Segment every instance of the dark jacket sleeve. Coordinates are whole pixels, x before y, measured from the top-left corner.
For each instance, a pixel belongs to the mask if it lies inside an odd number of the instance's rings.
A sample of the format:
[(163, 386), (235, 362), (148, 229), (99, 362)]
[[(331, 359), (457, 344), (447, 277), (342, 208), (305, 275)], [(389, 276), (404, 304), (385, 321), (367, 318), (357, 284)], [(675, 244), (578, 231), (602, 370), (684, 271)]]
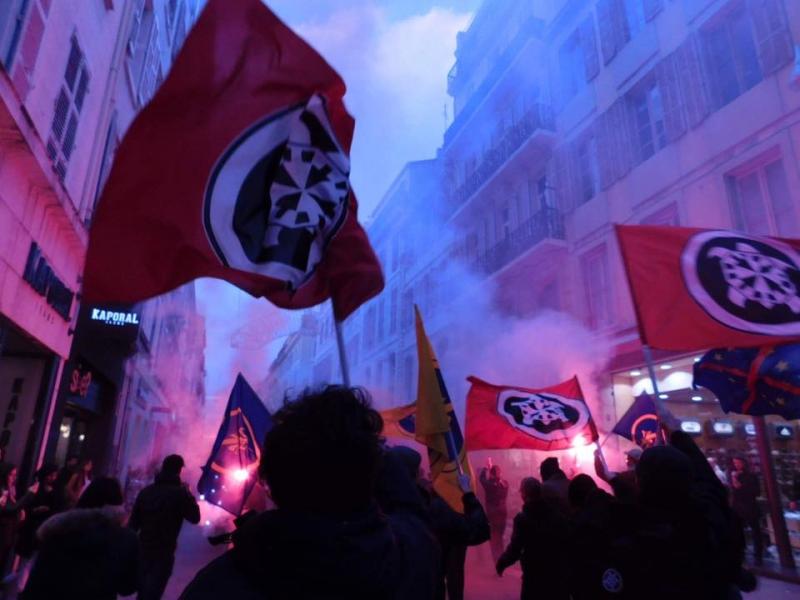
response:
[(431, 517), (436, 529), (444, 535), (448, 542), (455, 545), (466, 546), (478, 545), (487, 541), (490, 537), (489, 523), (483, 508), (474, 493), (469, 492), (463, 496), (464, 514), (460, 514), (448, 506), (442, 498), (437, 496), (431, 501)]
[(185, 490), (184, 509), (183, 516), (186, 521), (192, 524), (198, 524), (201, 518), (199, 506), (193, 495), (187, 490)]
[(131, 513), (128, 523), (128, 527), (137, 533), (141, 527), (141, 492), (136, 498)]
[(523, 535), (524, 523), (524, 516), (520, 513), (515, 517), (511, 539), (507, 547), (500, 557), (497, 562), (496, 569), (498, 573), (502, 573), (506, 569), (518, 561), (522, 557), (524, 534)]
[(131, 595), (138, 591), (139, 573), (139, 548), (138, 539), (135, 533), (129, 530), (123, 529), (121, 532), (120, 540), (122, 563), (116, 590), (118, 594), (124, 596)]

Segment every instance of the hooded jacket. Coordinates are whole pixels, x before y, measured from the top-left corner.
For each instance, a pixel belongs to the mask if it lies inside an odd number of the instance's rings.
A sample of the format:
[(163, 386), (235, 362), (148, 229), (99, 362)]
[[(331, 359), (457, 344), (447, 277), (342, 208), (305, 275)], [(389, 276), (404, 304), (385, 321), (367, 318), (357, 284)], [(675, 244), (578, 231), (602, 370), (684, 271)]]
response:
[(115, 600), (118, 594), (129, 595), (137, 590), (138, 554), (138, 542), (136, 534), (123, 526), (124, 512), (120, 507), (109, 506), (97, 509), (74, 509), (55, 515), (42, 524), (37, 533), (40, 545), (37, 557), (25, 590), (20, 597), (24, 600), (41, 600), (57, 598), (68, 600)]

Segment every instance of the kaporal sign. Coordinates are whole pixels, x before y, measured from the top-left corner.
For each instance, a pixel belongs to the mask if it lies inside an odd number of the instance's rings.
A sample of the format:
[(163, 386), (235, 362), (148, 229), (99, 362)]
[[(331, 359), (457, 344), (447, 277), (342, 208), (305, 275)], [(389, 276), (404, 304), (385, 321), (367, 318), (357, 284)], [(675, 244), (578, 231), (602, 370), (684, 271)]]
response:
[(112, 311), (96, 308), (92, 308), (91, 319), (94, 321), (100, 321), (108, 325), (118, 326), (133, 325), (139, 325), (139, 318), (138, 313), (132, 312), (124, 312)]

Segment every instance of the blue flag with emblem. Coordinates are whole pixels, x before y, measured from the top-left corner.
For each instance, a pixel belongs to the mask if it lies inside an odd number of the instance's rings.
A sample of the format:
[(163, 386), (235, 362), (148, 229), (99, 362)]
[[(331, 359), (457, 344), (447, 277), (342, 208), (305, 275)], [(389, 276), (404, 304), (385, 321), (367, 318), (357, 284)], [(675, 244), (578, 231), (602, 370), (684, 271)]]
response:
[(204, 468), (198, 484), (198, 491), (206, 502), (214, 504), (235, 515), (240, 515), (257, 479), (263, 439), (273, 424), (271, 416), (254, 391), (241, 374), (239, 374), (231, 393), (219, 431), (210, 456)]
[(778, 415), (788, 420), (800, 419), (800, 344), (777, 345), (758, 348), (715, 349), (706, 353), (694, 367), (694, 386), (707, 388), (716, 395), (724, 411), (750, 415)]
[(651, 396), (643, 392), (634, 402), (615, 426), (612, 432), (635, 443), (644, 449), (653, 446), (663, 441), (663, 435), (659, 426), (659, 420), (655, 404)]

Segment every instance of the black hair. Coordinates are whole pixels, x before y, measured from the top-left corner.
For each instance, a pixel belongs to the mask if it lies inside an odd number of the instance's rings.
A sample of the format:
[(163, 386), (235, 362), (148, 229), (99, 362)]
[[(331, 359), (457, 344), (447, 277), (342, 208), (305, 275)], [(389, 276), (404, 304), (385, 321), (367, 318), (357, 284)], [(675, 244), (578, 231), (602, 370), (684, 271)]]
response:
[(181, 471), (185, 464), (183, 457), (177, 454), (171, 454), (164, 458), (160, 471), (161, 474), (168, 476), (179, 476)]
[(591, 476), (582, 473), (573, 478), (568, 487), (568, 498), (570, 506), (576, 509), (579, 509), (585, 506), (587, 500), (591, 493), (599, 488)]
[(81, 495), (77, 503), (77, 508), (100, 508), (104, 506), (119, 506), (123, 504), (123, 496), (121, 486), (119, 482), (116, 478), (108, 477), (98, 477), (93, 480)]
[(307, 390), (293, 402), (286, 401), (274, 417), (274, 426), (265, 436), (259, 474), (266, 480), (276, 504), (281, 508), (331, 514), (345, 514), (366, 508), (372, 499), (376, 476), (381, 463), (383, 422), (379, 413), (372, 408), (368, 392), (364, 389), (330, 385), (318, 391)]
[(42, 466), (36, 471), (35, 476), (36, 480), (41, 483), (50, 475), (58, 472), (58, 468), (55, 464), (47, 463)]
[(541, 463), (540, 468), (540, 474), (543, 481), (547, 481), (560, 470), (558, 459), (555, 457), (548, 457)]

